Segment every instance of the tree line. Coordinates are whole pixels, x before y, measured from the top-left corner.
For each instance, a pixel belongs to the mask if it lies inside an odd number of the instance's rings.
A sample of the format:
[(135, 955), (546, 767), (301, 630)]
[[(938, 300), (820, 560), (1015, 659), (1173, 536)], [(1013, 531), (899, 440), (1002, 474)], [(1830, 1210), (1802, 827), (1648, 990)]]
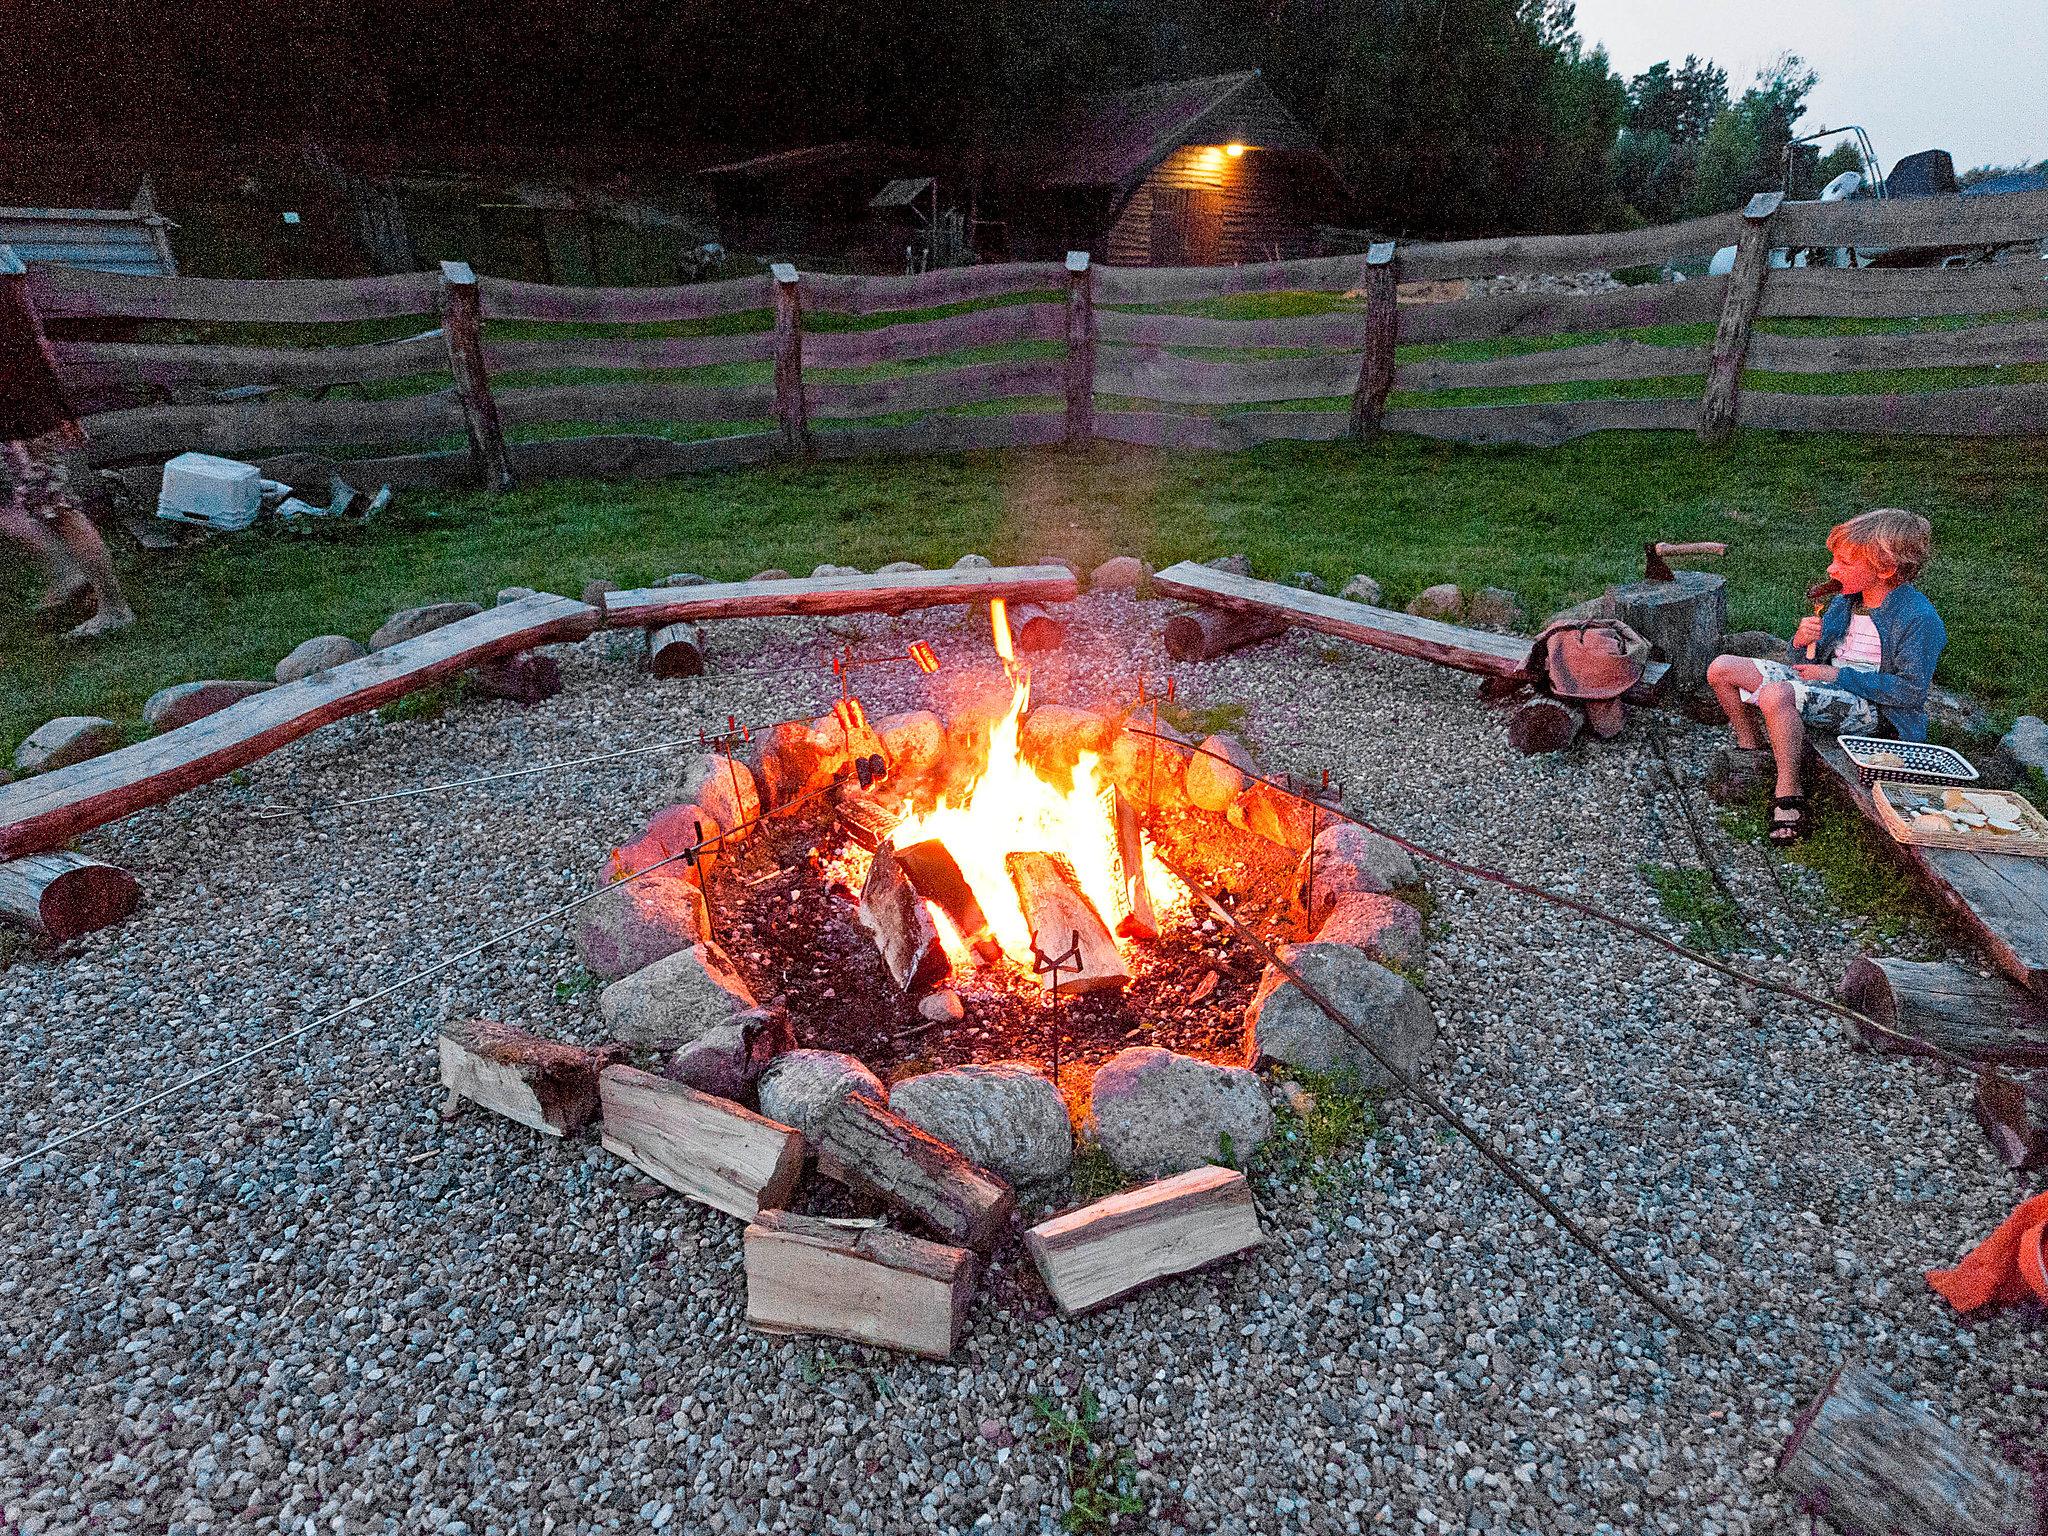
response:
[[(10, 48), (0, 55), (0, 141), (95, 137), (400, 141), (417, 160), (437, 142), (556, 148), (635, 145), (679, 171), (717, 159), (863, 135), (933, 152), (985, 173), (1082, 95), (1256, 66), (1329, 151), (1358, 197), (1357, 220), (1389, 232), (1450, 234), (1609, 228), (1725, 209), (1780, 181), (1816, 75), (1795, 57), (1783, 57), (1738, 91), (1714, 62), (1691, 56), (1624, 80), (1577, 32), (1571, 0), (1155, 0), (794, 0), (751, 6), (668, 0), (565, 6), (554, 0), (120, 0), (10, 0)], [(1790, 191), (1807, 195), (1855, 154), (1795, 150)]]

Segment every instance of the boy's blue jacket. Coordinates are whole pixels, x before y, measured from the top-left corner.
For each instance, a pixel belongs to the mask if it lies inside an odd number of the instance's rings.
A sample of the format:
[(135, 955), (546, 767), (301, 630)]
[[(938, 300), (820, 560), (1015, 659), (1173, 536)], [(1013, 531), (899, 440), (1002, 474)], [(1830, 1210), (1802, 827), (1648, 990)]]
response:
[[(1901, 740), (1925, 741), (1927, 726), (1926, 701), (1936, 663), (1946, 643), (1945, 627), (1928, 599), (1912, 584), (1901, 584), (1870, 614), (1881, 641), (1881, 671), (1842, 669), (1833, 685), (1876, 704), (1881, 719)], [(1822, 633), (1810, 656), (1799, 646), (1788, 647), (1787, 660), (1794, 665), (1827, 661), (1846, 634), (1854, 606), (1847, 595), (1836, 595), (1822, 614)]]

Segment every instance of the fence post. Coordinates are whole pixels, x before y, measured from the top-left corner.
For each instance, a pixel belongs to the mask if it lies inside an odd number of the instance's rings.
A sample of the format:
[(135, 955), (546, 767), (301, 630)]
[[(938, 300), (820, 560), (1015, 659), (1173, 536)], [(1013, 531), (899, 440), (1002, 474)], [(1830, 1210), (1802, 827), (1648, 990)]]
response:
[(480, 300), (476, 276), (467, 262), (443, 261), (441, 267), (442, 329), (450, 366), (469, 438), (473, 466), (488, 490), (498, 493), (511, 489), (513, 478), (502, 427), (491, 388), (482, 346)]
[(1782, 191), (1755, 193), (1743, 211), (1744, 223), (1712, 349), (1697, 435), (1702, 444), (1726, 444), (1738, 423), (1740, 381), (1753, 320), (1760, 305), (1761, 292), (1769, 267), (1769, 225), (1784, 200)]
[(1350, 434), (1354, 440), (1367, 440), (1378, 435), (1394, 376), (1394, 359), (1398, 330), (1396, 242), (1388, 241), (1371, 244), (1366, 255), (1363, 284), (1366, 302), (1363, 353), (1359, 376), (1352, 403)]
[(1092, 273), (1088, 251), (1071, 251), (1066, 254), (1067, 298), (1065, 317), (1065, 445), (1071, 449), (1085, 449), (1092, 439), (1092, 402), (1095, 368), (1095, 323), (1092, 305)]
[(803, 385), (802, 338), (802, 307), (799, 289), (800, 275), (792, 263), (778, 262), (771, 265), (775, 296), (774, 390), (785, 450), (791, 457), (808, 458), (812, 450)]
[(75, 422), (77, 413), (61, 380), (54, 351), (48, 341), (26, 281), (26, 267), (10, 246), (0, 243), (0, 356), (25, 359), (33, 355), (40, 358), (39, 378), (30, 380), (30, 388), (43, 395), (51, 413), (67, 423)]

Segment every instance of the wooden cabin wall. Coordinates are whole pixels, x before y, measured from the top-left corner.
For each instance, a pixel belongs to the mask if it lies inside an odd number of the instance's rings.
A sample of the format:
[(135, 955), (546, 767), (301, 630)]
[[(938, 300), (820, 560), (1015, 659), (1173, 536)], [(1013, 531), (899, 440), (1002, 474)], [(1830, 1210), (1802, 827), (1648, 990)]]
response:
[(1189, 145), (1174, 151), (1141, 183), (1110, 226), (1101, 259), (1112, 265), (1155, 265), (1152, 218), (1156, 193), (1163, 189), (1206, 191), (1220, 196), (1220, 224), (1211, 261), (1215, 264), (1262, 261), (1311, 254), (1314, 241), (1311, 212), (1305, 205), (1304, 182), (1282, 153), (1253, 149), (1235, 159), (1216, 151), (1214, 146)]

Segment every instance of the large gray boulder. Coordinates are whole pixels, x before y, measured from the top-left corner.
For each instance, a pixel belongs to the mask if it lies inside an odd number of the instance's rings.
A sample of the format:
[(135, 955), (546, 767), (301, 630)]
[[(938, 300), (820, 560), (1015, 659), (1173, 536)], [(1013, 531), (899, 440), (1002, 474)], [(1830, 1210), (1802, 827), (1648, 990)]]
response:
[(1425, 957), (1425, 940), (1420, 914), (1414, 906), (1391, 895), (1358, 892), (1341, 897), (1332, 904), (1315, 933), (1316, 942), (1344, 943), (1360, 949), (1380, 964), (1418, 972)]
[(1383, 594), (1381, 584), (1369, 575), (1357, 574), (1352, 577), (1339, 592), (1339, 596), (1353, 601), (1376, 606), (1380, 604)]
[(723, 830), (743, 841), (748, 828), (763, 814), (759, 792), (751, 768), (743, 761), (708, 752), (688, 758), (679, 772), (676, 788), (680, 800), (699, 804)]
[(1040, 1183), (1061, 1178), (1072, 1164), (1072, 1132), (1064, 1101), (1052, 1082), (1026, 1064), (1009, 1062), (955, 1067), (904, 1079), (889, 1090), (888, 1105), (893, 1112), (953, 1147), (969, 1160), (1018, 1185)]
[(1098, 592), (1119, 590), (1132, 591), (1149, 575), (1145, 564), (1134, 556), (1115, 556), (1101, 563), (1090, 573), (1088, 581), (1089, 590)]
[(194, 722), (238, 702), (276, 687), (274, 682), (246, 680), (191, 681), (165, 688), (151, 695), (142, 708), (143, 720), (154, 733), (161, 734)]
[(846, 1095), (857, 1091), (886, 1102), (887, 1094), (879, 1079), (854, 1056), (822, 1050), (798, 1049), (776, 1056), (757, 1081), (758, 1106), (763, 1116), (809, 1135), (817, 1116)]
[(1100, 756), (1107, 742), (1111, 722), (1095, 711), (1059, 704), (1042, 704), (1029, 711), (1019, 729), (1019, 752), (1041, 777), (1064, 787), (1072, 783), (1073, 770), (1082, 751)]
[[(1311, 849), (1303, 854), (1295, 874), (1294, 897), (1312, 924), (1321, 922), (1334, 902), (1357, 893), (1385, 893), (1415, 883), (1419, 877), (1412, 857), (1399, 845), (1351, 822), (1339, 821), (1318, 831)], [(1312, 874), (1315, 889), (1308, 888)]]
[(609, 887), (579, 909), (573, 944), (588, 970), (606, 981), (616, 981), (711, 937), (705, 897), (695, 885), (668, 871), (684, 867), (675, 865)]
[(1226, 812), (1248, 783), (1247, 775), (1256, 771), (1256, 763), (1247, 749), (1233, 735), (1212, 734), (1201, 742), (1200, 750), (1188, 756), (1184, 779), (1186, 797), (1198, 808), (1218, 814)]
[(892, 781), (915, 781), (921, 779), (936, 767), (945, 750), (946, 738), (945, 722), (935, 713), (927, 709), (886, 716), (872, 722), (888, 761)]
[(907, 560), (896, 560), (884, 564), (876, 568), (876, 575), (897, 574), (908, 574), (922, 571), (926, 568), (916, 562)]
[(1474, 595), (1467, 607), (1465, 622), (1474, 627), (1508, 633), (1518, 633), (1526, 627), (1526, 615), (1516, 595), (1508, 590), (1487, 586)]
[(1090, 1123), (1093, 1136), (1120, 1171), (1143, 1176), (1164, 1176), (1227, 1159), (1241, 1166), (1272, 1132), (1273, 1116), (1260, 1080), (1249, 1070), (1213, 1064), (1156, 1047), (1135, 1047), (1123, 1050), (1097, 1070), (1090, 1088)]
[(1406, 611), (1412, 615), (1454, 622), (1463, 617), (1464, 603), (1461, 592), (1455, 583), (1440, 583), (1424, 589), (1406, 605)]
[(374, 632), (369, 643), (370, 652), (380, 651), (481, 613), (480, 605), (470, 602), (444, 602), (402, 610), (394, 614)]
[(633, 1043), (670, 1047), (690, 1042), (758, 1005), (725, 953), (714, 943), (704, 942), (675, 953), (612, 983), (600, 995), (600, 1010), (611, 1036)]
[[(1315, 942), (1282, 946), (1276, 953), (1317, 989), (1404, 1074), (1414, 1077), (1435, 1045), (1439, 1030), (1426, 1000), (1412, 984), (1349, 944)], [(1352, 1074), (1367, 1089), (1392, 1089), (1396, 1082), (1352, 1035), (1332, 1020), (1277, 967), (1269, 966), (1245, 1015), (1254, 1060), (1271, 1060), (1318, 1072)]]
[(50, 771), (83, 762), (123, 746), (121, 729), (113, 722), (100, 717), (68, 716), (53, 719), (40, 726), (19, 744), (15, 752), (14, 767), (23, 774)]
[(279, 684), (291, 683), (361, 658), (367, 654), (365, 648), (349, 637), (341, 635), (315, 636), (302, 642), (277, 664), (273, 675)]

